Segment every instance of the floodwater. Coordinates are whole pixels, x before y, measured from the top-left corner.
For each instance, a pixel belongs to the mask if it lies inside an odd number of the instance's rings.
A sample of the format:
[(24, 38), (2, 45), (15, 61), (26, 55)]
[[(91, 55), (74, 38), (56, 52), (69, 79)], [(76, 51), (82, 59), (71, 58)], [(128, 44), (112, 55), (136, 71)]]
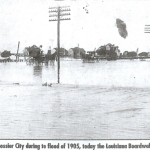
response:
[[(15, 138), (24, 139), (150, 139), (150, 105), (149, 101), (150, 79), (150, 61), (128, 60), (106, 61), (101, 61), (97, 63), (82, 63), (82, 61), (76, 60), (69, 61), (61, 60), (60, 81), (61, 84), (57, 84), (57, 64), (54, 66), (38, 66), (28, 65), (24, 62), (0, 63), (0, 102), (1, 100), (0, 109), (0, 139), (11, 139)], [(48, 84), (52, 83), (52, 87), (46, 86), (42, 86), (46, 81)]]

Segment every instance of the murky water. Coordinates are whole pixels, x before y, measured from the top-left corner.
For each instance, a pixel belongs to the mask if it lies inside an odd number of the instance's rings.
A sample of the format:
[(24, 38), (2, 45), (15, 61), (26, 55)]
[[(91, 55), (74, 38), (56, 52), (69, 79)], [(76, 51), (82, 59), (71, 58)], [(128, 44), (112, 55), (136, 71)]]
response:
[[(18, 138), (41, 139), (45, 138), (54, 139), (132, 139), (150, 138), (150, 128), (149, 126), (150, 122), (149, 111), (150, 106), (149, 99), (150, 81), (149, 83), (150, 75), (150, 68), (149, 70), (150, 61), (142, 61), (136, 60), (132, 61), (128, 60), (114, 61), (102, 61), (98, 63), (83, 63), (80, 61), (61, 61), (60, 79), (61, 85), (56, 84), (57, 82), (57, 65), (53, 66), (27, 66), (25, 62), (19, 63), (12, 63), (0, 64), (0, 102), (1, 100), (0, 109), (0, 138)], [(52, 83), (52, 87), (41, 86), (44, 82)]]

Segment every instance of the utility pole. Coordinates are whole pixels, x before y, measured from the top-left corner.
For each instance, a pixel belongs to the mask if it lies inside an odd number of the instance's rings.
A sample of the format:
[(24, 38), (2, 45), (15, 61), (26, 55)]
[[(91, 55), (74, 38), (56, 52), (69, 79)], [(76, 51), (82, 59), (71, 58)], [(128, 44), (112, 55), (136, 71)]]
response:
[(49, 14), (50, 12), (50, 16), (48, 17), (54, 17), (48, 21), (57, 21), (57, 64), (58, 68), (57, 66), (58, 70), (58, 83), (60, 83), (60, 21), (66, 20), (70, 20), (70, 18), (63, 18), (63, 16), (67, 16), (71, 14), (69, 13), (64, 13), (64, 11), (68, 11), (66, 12), (70, 11), (70, 6), (64, 6), (60, 7), (50, 7), (49, 10), (50, 8)]
[(19, 50), (20, 40), (18, 43), (18, 47), (16, 57), (16, 62), (18, 62), (18, 56), (19, 58), (18, 54)]

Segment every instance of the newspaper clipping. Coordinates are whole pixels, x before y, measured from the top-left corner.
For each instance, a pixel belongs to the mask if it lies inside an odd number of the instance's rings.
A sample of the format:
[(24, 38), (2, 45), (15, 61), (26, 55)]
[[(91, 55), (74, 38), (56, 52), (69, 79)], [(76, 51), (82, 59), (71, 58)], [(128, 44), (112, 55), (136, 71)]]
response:
[(150, 100), (149, 102), (150, 81), (150, 1), (146, 0), (43, 0), (0, 0), (0, 85), (0, 150), (51, 150), (89, 150), (112, 149), (150, 149)]

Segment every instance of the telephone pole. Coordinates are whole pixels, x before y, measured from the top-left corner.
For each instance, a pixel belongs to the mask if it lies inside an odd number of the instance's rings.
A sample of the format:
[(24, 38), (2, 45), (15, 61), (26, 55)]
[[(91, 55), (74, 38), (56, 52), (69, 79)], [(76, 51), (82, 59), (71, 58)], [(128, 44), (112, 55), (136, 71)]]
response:
[(18, 45), (16, 57), (16, 62), (18, 62), (19, 55), (18, 57), (18, 55), (20, 42), (19, 40)]
[[(48, 16), (53, 18), (48, 20), (51, 21), (57, 21), (57, 64), (58, 68), (57, 66), (58, 70), (58, 83), (60, 83), (60, 21), (66, 20), (70, 20), (70, 18), (63, 18), (63, 16), (67, 16), (71, 14), (67, 12), (70, 11), (70, 6), (64, 6), (60, 7), (60, 6), (58, 7), (50, 7), (49, 10), (50, 8), (49, 13), (51, 14)], [(64, 13), (65, 12), (67, 13)]]

